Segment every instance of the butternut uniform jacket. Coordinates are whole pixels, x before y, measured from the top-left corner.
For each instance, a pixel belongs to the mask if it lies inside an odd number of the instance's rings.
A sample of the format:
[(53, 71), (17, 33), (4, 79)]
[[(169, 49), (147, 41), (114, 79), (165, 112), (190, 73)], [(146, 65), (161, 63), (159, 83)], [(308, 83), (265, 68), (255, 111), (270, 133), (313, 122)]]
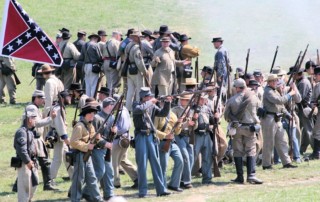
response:
[(63, 59), (68, 60), (68, 59), (71, 60), (70, 65), (73, 66), (74, 66), (77, 60), (79, 59), (80, 53), (77, 48), (73, 43), (69, 42), (69, 40), (64, 40), (60, 42), (58, 46), (59, 46), (60, 50), (61, 50)]
[[(103, 45), (105, 46), (102, 46), (101, 50), (103, 58), (110, 57), (108, 58), (114, 57), (115, 59), (118, 55), (119, 48), (120, 44), (120, 41), (119, 41), (114, 38), (112, 38)], [(107, 50), (107, 47), (110, 53), (110, 56)]]
[[(161, 48), (157, 50), (154, 54), (154, 57), (151, 63), (151, 66), (156, 68), (153, 75), (151, 84), (154, 85), (158, 85), (169, 86), (172, 74), (173, 73), (175, 72), (176, 65), (179, 66), (183, 66), (183, 62), (175, 59), (175, 52), (170, 48), (165, 48), (165, 49), (161, 47)], [(160, 58), (160, 63), (156, 62), (155, 58), (157, 57)]]
[(47, 81), (46, 82), (44, 87), (45, 101), (44, 113), (46, 116), (50, 110), (52, 106), (53, 102), (58, 100), (58, 93), (64, 90), (64, 86), (60, 79), (58, 79), (55, 75), (51, 75)]
[[(155, 117), (154, 124), (155, 128), (157, 129), (156, 133), (157, 137), (161, 140), (166, 138), (164, 137), (169, 134), (171, 131), (173, 127), (178, 120), (177, 116), (171, 110), (169, 117)], [(181, 131), (181, 127), (182, 125), (181, 123), (175, 128), (174, 133), (175, 135), (179, 135)], [(167, 124), (163, 131), (162, 130), (165, 125), (166, 121), (167, 123)], [(168, 121), (165, 120), (169, 119), (168, 120)]]
[(71, 138), (70, 139), (70, 144), (72, 148), (78, 150), (82, 152), (87, 152), (88, 150), (88, 146), (90, 142), (91, 138), (93, 138), (94, 134), (95, 134), (95, 130), (92, 124), (87, 122), (83, 119), (84, 120), (80, 121), (74, 126)]

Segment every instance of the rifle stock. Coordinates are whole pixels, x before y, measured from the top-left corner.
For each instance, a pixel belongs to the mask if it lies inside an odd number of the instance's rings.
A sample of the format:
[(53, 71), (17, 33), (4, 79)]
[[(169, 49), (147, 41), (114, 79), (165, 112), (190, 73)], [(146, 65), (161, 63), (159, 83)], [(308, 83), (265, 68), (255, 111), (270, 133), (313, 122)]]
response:
[[(100, 83), (104, 75), (104, 73), (101, 73), (100, 77), (98, 79), (97, 83), (93, 97), (95, 100), (97, 97), (97, 92), (100, 85)], [(111, 91), (113, 90), (111, 89), (110, 89)]]
[(14, 71), (13, 73), (14, 79), (16, 83), (16, 85), (22, 84), (21, 83), (21, 82), (19, 78), (18, 77)]
[(198, 61), (198, 57), (197, 56), (195, 63), (195, 72), (196, 82), (199, 83), (199, 66), (197, 65), (199, 65)]

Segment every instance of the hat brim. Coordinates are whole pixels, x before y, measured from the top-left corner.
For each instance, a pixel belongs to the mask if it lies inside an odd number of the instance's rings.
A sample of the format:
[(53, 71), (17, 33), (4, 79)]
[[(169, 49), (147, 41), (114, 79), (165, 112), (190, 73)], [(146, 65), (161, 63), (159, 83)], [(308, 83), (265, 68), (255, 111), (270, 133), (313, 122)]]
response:
[(43, 70), (41, 69), (36, 72), (40, 73), (44, 73), (51, 72), (55, 71), (54, 67), (53, 69), (49, 69), (45, 71), (41, 71)]
[(193, 38), (189, 37), (187, 38), (181, 39), (178, 41), (184, 41), (191, 40)]
[(180, 83), (183, 85), (196, 85), (200, 83), (198, 83)]
[(96, 112), (99, 110), (96, 108), (92, 108), (94, 107), (82, 110), (81, 114), (80, 112), (78, 116), (83, 116), (89, 113)]

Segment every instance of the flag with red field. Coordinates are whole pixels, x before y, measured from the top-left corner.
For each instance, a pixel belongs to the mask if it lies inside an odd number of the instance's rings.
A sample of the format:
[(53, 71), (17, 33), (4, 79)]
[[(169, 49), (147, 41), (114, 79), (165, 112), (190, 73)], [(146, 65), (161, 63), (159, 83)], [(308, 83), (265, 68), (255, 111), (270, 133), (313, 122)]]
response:
[(59, 51), (46, 33), (36, 24), (32, 18), (30, 18), (26, 12), (16, 0), (6, 0), (5, 5), (2, 26), (0, 38), (0, 55), (16, 58), (38, 63), (47, 63), (54, 66), (61, 66), (63, 60)]

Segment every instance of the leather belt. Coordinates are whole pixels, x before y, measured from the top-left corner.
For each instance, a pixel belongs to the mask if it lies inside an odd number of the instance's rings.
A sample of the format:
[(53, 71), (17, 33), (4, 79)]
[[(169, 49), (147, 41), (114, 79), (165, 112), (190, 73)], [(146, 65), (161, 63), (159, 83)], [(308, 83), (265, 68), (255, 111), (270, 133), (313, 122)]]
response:
[(103, 60), (107, 60), (116, 61), (116, 57), (104, 57)]
[(255, 123), (239, 123), (243, 126), (250, 126), (255, 125)]

